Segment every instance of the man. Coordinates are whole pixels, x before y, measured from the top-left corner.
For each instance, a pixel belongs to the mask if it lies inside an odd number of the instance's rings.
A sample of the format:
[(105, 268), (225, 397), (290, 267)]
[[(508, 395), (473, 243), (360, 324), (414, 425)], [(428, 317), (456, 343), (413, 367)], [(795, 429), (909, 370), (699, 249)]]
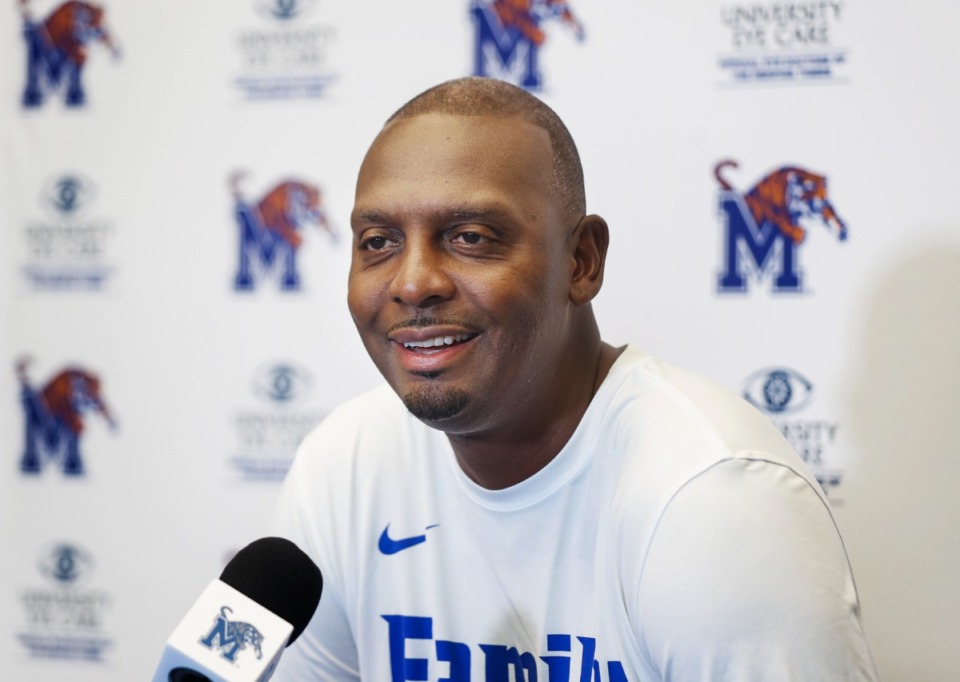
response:
[(425, 680), (674, 681), (875, 680), (846, 554), (821, 490), (773, 426), (749, 406), (701, 379), (656, 360), (633, 347), (615, 348), (602, 342), (590, 305), (601, 286), (609, 232), (603, 219), (585, 212), (582, 172), (574, 143), (557, 115), (530, 94), (499, 81), (463, 78), (426, 91), (394, 114), (373, 143), (360, 169), (352, 218), (354, 244), (347, 303), (366, 349), (389, 385), (339, 407), (303, 444), (281, 494), (275, 524), (277, 532), (294, 540), (318, 563), (326, 583), (316, 617), (280, 665), (278, 680)]

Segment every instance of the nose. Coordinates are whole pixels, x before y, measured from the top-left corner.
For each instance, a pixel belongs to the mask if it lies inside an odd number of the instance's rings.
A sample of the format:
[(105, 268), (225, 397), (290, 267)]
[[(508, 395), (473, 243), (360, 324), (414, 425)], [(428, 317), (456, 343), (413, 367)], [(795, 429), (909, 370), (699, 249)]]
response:
[(434, 244), (427, 238), (408, 238), (401, 253), (396, 256), (396, 269), (388, 292), (390, 297), (394, 302), (418, 308), (428, 308), (453, 298), (456, 289), (455, 284), (448, 271), (450, 264), (440, 245)]

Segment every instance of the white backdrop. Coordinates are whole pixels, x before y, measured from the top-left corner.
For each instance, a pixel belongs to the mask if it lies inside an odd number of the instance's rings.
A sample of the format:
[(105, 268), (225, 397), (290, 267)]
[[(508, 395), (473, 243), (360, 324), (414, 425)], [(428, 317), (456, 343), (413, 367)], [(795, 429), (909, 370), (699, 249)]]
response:
[[(302, 434), (336, 404), (379, 383), (345, 311), (352, 187), (361, 157), (384, 119), (410, 96), (441, 80), (475, 73), (531, 81), (524, 55), (538, 60), (540, 96), (564, 118), (581, 148), (590, 210), (606, 217), (613, 231), (606, 283), (596, 307), (607, 341), (635, 343), (667, 360), (696, 369), (757, 403), (784, 430), (823, 480), (844, 533), (860, 590), (864, 621), (885, 680), (960, 680), (960, 589), (960, 519), (957, 414), (960, 408), (960, 214), (957, 198), (960, 106), (960, 8), (954, 2), (778, 2), (569, 0), (576, 27), (534, 2), (543, 42), (497, 23), (495, 3), (454, 0), (360, 4), (337, 0), (103, 1), (101, 23), (112, 39), (109, 45), (91, 28), (78, 88), (69, 88), (75, 58), (50, 46), (83, 24), (83, 11), (64, 24), (42, 25), (63, 4), (56, 0), (29, 0), (29, 19), (9, 0), (0, 14), (0, 677), (30, 681), (146, 679), (175, 623), (234, 550), (264, 533), (278, 483)], [(721, 209), (785, 166), (824, 176), (831, 204), (849, 231), (845, 241), (815, 218), (794, 220), (808, 231), (795, 253), (802, 284), (797, 291), (774, 291), (787, 243), (779, 229)], [(249, 214), (266, 194), (289, 179), (316, 189), (329, 231), (308, 220), (296, 256), (297, 290), (284, 290), (280, 221), (263, 212), (264, 245), (277, 253), (272, 269), (251, 249), (250, 291), (236, 290), (241, 244), (236, 202)], [(81, 413), (78, 472), (69, 455), (68, 399), (57, 408), (55, 380), (89, 395), (94, 374), (115, 426), (94, 408)], [(744, 226), (769, 260), (751, 258), (748, 239), (735, 242), (745, 290), (719, 291), (728, 224)], [(713, 169), (728, 158), (739, 163), (721, 173), (733, 189), (723, 194)]]

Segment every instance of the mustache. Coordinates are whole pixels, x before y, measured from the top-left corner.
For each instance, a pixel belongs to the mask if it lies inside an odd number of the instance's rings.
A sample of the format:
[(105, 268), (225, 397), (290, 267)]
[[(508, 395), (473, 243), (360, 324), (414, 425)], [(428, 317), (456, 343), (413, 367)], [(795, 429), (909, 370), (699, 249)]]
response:
[(417, 329), (435, 326), (453, 326), (467, 328), (473, 327), (469, 323), (461, 319), (446, 317), (440, 317), (433, 315), (420, 315), (415, 317), (411, 317), (391, 325), (387, 332), (388, 334), (401, 329)]

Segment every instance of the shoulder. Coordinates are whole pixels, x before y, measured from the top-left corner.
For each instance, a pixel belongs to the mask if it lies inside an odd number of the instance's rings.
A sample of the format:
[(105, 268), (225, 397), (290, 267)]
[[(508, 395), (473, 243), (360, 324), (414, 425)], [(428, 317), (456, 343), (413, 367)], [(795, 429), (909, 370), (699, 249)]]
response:
[(858, 598), (844, 546), (827, 503), (815, 485), (788, 466), (765, 459), (742, 457), (720, 462), (689, 481), (673, 497), (661, 515), (639, 576), (637, 620), (646, 654), (659, 670), (671, 669), (685, 679), (705, 670), (725, 671), (715, 679), (771, 680), (787, 669), (804, 679), (873, 680), (871, 654), (860, 623)]
[(654, 472), (658, 483), (676, 488), (720, 461), (744, 457), (765, 459), (782, 464), (813, 480), (802, 461), (779, 431), (768, 418), (743, 399), (699, 374), (659, 360), (629, 346), (612, 371), (609, 401), (605, 414), (605, 429), (616, 435), (616, 449), (626, 452), (623, 466), (628, 470), (642, 466), (646, 479)]
[(625, 370), (620, 393), (634, 404), (630, 417), (641, 411), (651, 411), (662, 417), (668, 417), (663, 429), (672, 429), (679, 425), (692, 430), (694, 434), (719, 450), (734, 456), (743, 451), (766, 450), (777, 452), (789, 452), (790, 448), (769, 419), (740, 397), (703, 376), (691, 371), (657, 359), (632, 348), (625, 350)]

